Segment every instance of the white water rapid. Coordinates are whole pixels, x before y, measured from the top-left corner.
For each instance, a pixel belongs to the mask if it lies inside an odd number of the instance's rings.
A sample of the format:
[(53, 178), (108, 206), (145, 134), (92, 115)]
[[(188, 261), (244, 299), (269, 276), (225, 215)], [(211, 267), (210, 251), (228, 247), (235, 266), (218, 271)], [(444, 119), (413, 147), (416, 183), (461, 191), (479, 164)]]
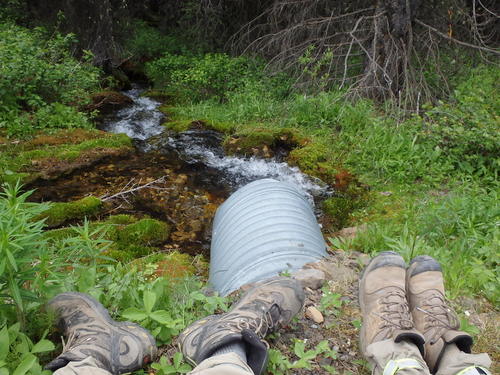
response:
[[(274, 159), (265, 159), (254, 157), (247, 158), (225, 155), (222, 146), (222, 136), (214, 131), (206, 130), (190, 130), (177, 134), (167, 133), (161, 123), (164, 115), (157, 108), (162, 104), (141, 94), (143, 90), (138, 88), (123, 92), (134, 101), (132, 105), (116, 112), (113, 119), (105, 122), (103, 128), (104, 130), (115, 133), (124, 133), (137, 141), (146, 141), (142, 148), (146, 151), (153, 149), (178, 156), (184, 162), (190, 164), (202, 163), (207, 169), (214, 169), (220, 172), (220, 179), (235, 190), (249, 182), (264, 178), (271, 178), (294, 185), (308, 197), (312, 203), (312, 198), (329, 194), (326, 184), (301, 172), (297, 167), (290, 166), (285, 162)], [(153, 137), (156, 142), (146, 142)]]

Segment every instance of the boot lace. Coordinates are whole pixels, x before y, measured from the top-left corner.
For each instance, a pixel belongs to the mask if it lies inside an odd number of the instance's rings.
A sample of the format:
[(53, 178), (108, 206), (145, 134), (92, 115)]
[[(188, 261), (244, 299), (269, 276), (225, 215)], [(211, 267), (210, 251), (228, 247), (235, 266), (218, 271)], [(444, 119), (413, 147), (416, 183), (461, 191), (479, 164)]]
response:
[(83, 343), (92, 341), (92, 337), (90, 336), (81, 336), (78, 332), (74, 331), (69, 334), (67, 341), (64, 341), (64, 339), (61, 335), (62, 346), (63, 344), (62, 353), (64, 353)]
[(426, 314), (424, 327), (424, 331), (433, 330), (432, 335), (428, 341), (433, 344), (448, 330), (456, 330), (459, 326), (459, 320), (456, 314), (446, 303), (444, 297), (441, 293), (435, 292), (426, 299), (427, 303), (422, 305), (422, 307), (415, 308), (422, 313)]
[(405, 330), (409, 330), (414, 327), (409, 308), (404, 291), (398, 289), (389, 291), (385, 297), (381, 298), (380, 302), (382, 306), (381, 313), (373, 312), (375, 314), (380, 317), (383, 321), (379, 327), (382, 330), (388, 329), (387, 330), (385, 338), (391, 337), (395, 329)]
[(279, 308), (277, 305), (273, 305), (270, 309), (263, 310), (256, 316), (248, 315), (244, 315), (240, 312), (236, 314), (228, 314), (224, 320), (226, 320), (227, 324), (239, 331), (246, 329), (252, 330), (254, 332), (262, 338), (266, 336), (266, 334), (274, 330), (278, 324), (280, 315), (279, 312)]

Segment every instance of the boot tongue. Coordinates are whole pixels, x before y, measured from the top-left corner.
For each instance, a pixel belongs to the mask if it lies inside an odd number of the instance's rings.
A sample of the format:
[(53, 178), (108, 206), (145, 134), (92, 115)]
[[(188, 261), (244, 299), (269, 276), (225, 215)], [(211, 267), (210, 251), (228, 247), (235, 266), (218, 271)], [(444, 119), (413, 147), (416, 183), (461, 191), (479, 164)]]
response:
[(451, 343), (455, 343), (460, 350), (466, 353), (471, 353), (471, 349), (473, 342), (473, 340), (471, 336), (465, 332), (459, 331), (451, 330), (444, 333), (442, 337), (447, 344)]
[(408, 341), (416, 345), (421, 353), (422, 356), (424, 356), (424, 347), (425, 339), (418, 331), (411, 329), (413, 330), (396, 330), (394, 333), (394, 341), (397, 342), (404, 341)]

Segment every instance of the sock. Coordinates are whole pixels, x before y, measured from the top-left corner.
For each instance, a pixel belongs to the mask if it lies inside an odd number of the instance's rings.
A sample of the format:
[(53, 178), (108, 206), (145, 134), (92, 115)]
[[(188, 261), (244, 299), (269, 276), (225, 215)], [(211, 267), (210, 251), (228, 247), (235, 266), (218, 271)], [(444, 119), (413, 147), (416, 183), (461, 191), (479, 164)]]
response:
[(236, 353), (245, 363), (247, 360), (245, 348), (245, 344), (243, 342), (239, 341), (221, 347), (215, 351), (212, 355), (213, 356), (224, 354), (232, 352)]

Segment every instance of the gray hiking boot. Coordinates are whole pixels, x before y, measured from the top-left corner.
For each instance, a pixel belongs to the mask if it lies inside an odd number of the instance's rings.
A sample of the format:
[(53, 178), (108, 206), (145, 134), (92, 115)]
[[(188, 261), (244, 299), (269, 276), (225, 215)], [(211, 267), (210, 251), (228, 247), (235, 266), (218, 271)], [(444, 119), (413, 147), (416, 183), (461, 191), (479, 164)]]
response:
[(238, 302), (232, 306), (229, 312), (219, 315), (213, 315), (198, 321), (189, 326), (179, 337), (179, 342), (184, 355), (194, 366), (209, 357), (221, 347), (235, 343), (244, 343), (247, 355), (247, 363), (256, 375), (262, 374), (266, 367), (268, 345), (262, 340), (266, 335), (274, 331), (280, 326), (287, 324), (301, 309), (305, 298), (302, 286), (299, 281), (286, 277), (278, 277), (256, 284), (253, 288), (246, 292)]
[(45, 367), (50, 370), (54, 371), (73, 361), (80, 361), (88, 357), (94, 358), (99, 367), (108, 371), (115, 375), (134, 371), (141, 368), (155, 358), (157, 350), (154, 338), (143, 328), (136, 324), (128, 322), (117, 322), (111, 319), (108, 312), (99, 302), (87, 295), (79, 293), (61, 293), (48, 302), (48, 309), (56, 314), (58, 326), (65, 335), (67, 340), (63, 348), (63, 353)]
[(455, 343), (460, 350), (467, 353), (471, 353), (472, 337), (468, 334), (458, 330), (460, 324), (455, 312), (448, 306), (445, 300), (444, 283), (441, 268), (438, 262), (430, 256), (425, 255), (416, 257), (410, 262), (410, 266), (407, 271), (407, 294), (415, 327), (425, 336), (425, 359), (432, 373), (436, 372), (447, 344)]
[(419, 349), (423, 356), (423, 348), (424, 338), (419, 332), (415, 330), (406, 297), (405, 286), (406, 265), (404, 259), (395, 252), (382, 252), (371, 260), (363, 272), (359, 282), (359, 301), (363, 319), (360, 335), (360, 344), (362, 352), (366, 355), (366, 347), (375, 342), (389, 339), (399, 342), (404, 340), (414, 343)]

